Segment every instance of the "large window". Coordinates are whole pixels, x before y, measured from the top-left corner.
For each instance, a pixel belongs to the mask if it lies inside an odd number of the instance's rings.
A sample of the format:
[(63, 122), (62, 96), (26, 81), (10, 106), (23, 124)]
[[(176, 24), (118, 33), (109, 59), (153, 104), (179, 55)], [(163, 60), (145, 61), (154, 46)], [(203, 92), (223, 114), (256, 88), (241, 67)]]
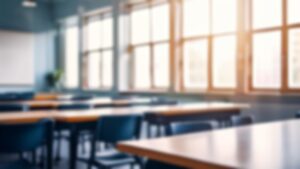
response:
[(170, 84), (169, 65), (170, 67), (169, 44), (169, 34), (170, 28), (169, 24), (170, 20), (169, 15), (169, 4), (165, 2), (150, 1), (149, 3), (144, 4), (132, 5), (130, 15), (130, 48), (132, 52), (132, 66), (131, 71), (133, 81), (131, 87), (138, 90), (151, 89), (167, 89)]
[(67, 88), (78, 88), (79, 86), (79, 42), (79, 33), (77, 24), (72, 26), (67, 26), (65, 30), (64, 43), (65, 50), (64, 55), (65, 55), (64, 60), (65, 79), (64, 86)]
[[(252, 0), (252, 7), (251, 14), (252, 20), (251, 31), (252, 43), (251, 41), (252, 50), (251, 55), (252, 71), (251, 88), (259, 90), (269, 90), (280, 89), (282, 85), (281, 76), (281, 67), (282, 59), (281, 61), (282, 51), (281, 43), (282, 41), (282, 0)], [(266, 12), (265, 8), (268, 8), (268, 12)]]
[[(252, 75), (250, 80), (251, 82), (251, 90), (260, 90), (265, 91), (269, 90), (284, 91), (294, 90), (300, 88), (300, 53), (299, 49), (300, 41), (300, 14), (296, 7), (300, 5), (300, 0), (251, 0), (250, 21), (251, 47), (251, 68)], [(266, 12), (266, 8), (269, 10)]]
[(104, 13), (102, 13), (86, 17), (85, 21), (84, 30), (84, 52), (83, 67), (84, 75), (83, 84), (85, 89), (108, 89), (112, 88), (113, 82), (113, 48), (112, 50), (113, 44), (113, 23), (110, 11)]
[(216, 90), (220, 89), (225, 90), (231, 90), (236, 88), (236, 57), (237, 45), (236, 41), (237, 23), (237, 0), (183, 0), (182, 3), (183, 19), (182, 24), (183, 28), (183, 69), (182, 67), (183, 75), (183, 88), (186, 90)]

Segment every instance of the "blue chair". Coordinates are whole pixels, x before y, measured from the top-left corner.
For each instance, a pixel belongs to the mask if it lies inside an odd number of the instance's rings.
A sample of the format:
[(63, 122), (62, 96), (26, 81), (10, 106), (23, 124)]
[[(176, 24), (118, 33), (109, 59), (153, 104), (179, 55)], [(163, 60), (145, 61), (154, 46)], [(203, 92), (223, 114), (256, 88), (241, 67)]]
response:
[(146, 164), (145, 165), (144, 169), (183, 169), (185, 168), (181, 167), (165, 163), (153, 160), (147, 160)]
[(34, 92), (24, 92), (20, 93), (15, 93), (16, 99), (17, 100), (21, 101), (28, 100), (33, 100), (34, 96), (35, 96)]
[(137, 115), (124, 115), (120, 116), (108, 116), (102, 117), (98, 120), (97, 124), (96, 131), (93, 137), (92, 146), (89, 158), (79, 158), (79, 160), (83, 162), (88, 163), (88, 168), (91, 169), (92, 165), (101, 168), (109, 168), (116, 167), (124, 165), (133, 165), (137, 163), (141, 163), (139, 159), (129, 155), (115, 151), (111, 153), (97, 154), (96, 156), (96, 143), (100, 142), (111, 145), (115, 147), (118, 142), (123, 141), (135, 139), (139, 138), (141, 123), (141, 117)]
[(20, 104), (0, 104), (0, 112), (11, 112), (20, 111), (24, 111), (25, 107), (24, 109), (24, 105)]
[(171, 124), (170, 133), (172, 135), (176, 135), (192, 133), (197, 132), (212, 130), (213, 128), (213, 127), (210, 123), (204, 122), (179, 122), (181, 123), (177, 123)]
[(298, 112), (295, 114), (295, 118), (300, 118), (300, 112)]
[(236, 116), (238, 117), (234, 117), (232, 120), (232, 125), (235, 126), (241, 126), (250, 125), (254, 122), (253, 121), (252, 117), (248, 116)]
[(71, 100), (76, 101), (82, 101), (89, 100), (93, 99), (93, 96), (91, 95), (76, 95), (72, 97)]
[[(56, 133), (55, 140), (57, 140), (56, 154), (55, 161), (60, 161), (61, 157), (60, 155), (61, 141), (59, 140), (64, 139), (68, 140), (69, 139), (69, 135), (65, 135), (61, 132), (65, 129), (58, 127), (56, 129), (57, 132)], [(91, 108), (92, 107), (88, 104), (81, 103), (78, 103), (74, 104), (68, 104), (60, 105), (56, 108), (59, 110), (86, 110)], [(85, 147), (84, 144), (85, 140), (84, 138), (88, 135), (90, 135), (90, 132), (86, 131), (81, 133), (80, 132), (79, 142), (82, 146), (82, 150), (85, 151)]]
[(158, 106), (161, 105), (174, 105), (178, 104), (178, 101), (176, 100), (164, 98), (158, 98), (156, 99), (152, 101), (151, 101), (150, 105)]
[[(0, 154), (5, 155), (17, 154), (21, 154), (27, 152), (35, 152), (39, 148), (46, 148), (47, 155), (46, 164), (46, 169), (52, 169), (52, 146), (53, 122), (50, 120), (43, 120), (37, 123), (23, 124), (0, 124)], [(3, 162), (0, 162), (0, 169), (29, 169), (40, 168), (34, 163), (36, 162), (35, 157), (35, 153), (32, 153), (32, 157), (34, 158), (31, 162), (27, 159), (21, 156), (17, 159), (12, 160)]]
[(92, 107), (88, 104), (81, 103), (78, 103), (74, 104), (63, 104), (58, 106), (57, 109), (60, 110), (86, 110), (91, 108)]

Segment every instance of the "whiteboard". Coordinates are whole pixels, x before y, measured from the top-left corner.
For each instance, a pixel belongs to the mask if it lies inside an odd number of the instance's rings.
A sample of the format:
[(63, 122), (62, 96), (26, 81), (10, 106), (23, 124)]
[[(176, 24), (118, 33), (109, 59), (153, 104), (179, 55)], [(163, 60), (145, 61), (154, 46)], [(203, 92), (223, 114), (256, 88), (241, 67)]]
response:
[(30, 85), (30, 86), (34, 85), (34, 35), (31, 33), (4, 31), (0, 30), (0, 85)]

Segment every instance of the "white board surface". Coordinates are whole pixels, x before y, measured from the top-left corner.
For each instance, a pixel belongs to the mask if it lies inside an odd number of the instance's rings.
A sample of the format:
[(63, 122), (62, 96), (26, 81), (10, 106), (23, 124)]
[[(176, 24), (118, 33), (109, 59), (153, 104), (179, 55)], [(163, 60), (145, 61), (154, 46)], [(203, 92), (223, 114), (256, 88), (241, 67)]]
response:
[(30, 86), (34, 85), (34, 35), (31, 33), (4, 31), (0, 30), (0, 85), (30, 85)]

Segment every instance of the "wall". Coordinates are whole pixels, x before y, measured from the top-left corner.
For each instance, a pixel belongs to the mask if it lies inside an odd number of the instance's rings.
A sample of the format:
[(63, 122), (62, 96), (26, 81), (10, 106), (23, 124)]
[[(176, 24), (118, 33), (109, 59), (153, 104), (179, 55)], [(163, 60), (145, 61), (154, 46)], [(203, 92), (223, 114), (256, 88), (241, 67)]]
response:
[(45, 84), (44, 77), (47, 72), (52, 71), (55, 67), (55, 47), (54, 49), (55, 35), (54, 24), (52, 12), (52, 5), (43, 0), (38, 0), (38, 7), (34, 8), (26, 8), (22, 7), (22, 0), (1, 0), (0, 11), (0, 29), (5, 30), (16, 31), (20, 31), (31, 32), (35, 34), (35, 45), (36, 43), (35, 52), (35, 86), (30, 87), (16, 86), (0, 86), (0, 92), (13, 91), (36, 90), (36, 91), (45, 89)]
[(99, 9), (103, 7), (109, 6), (112, 5), (113, 1), (117, 1), (115, 0), (65, 0), (61, 1), (58, 1), (54, 4), (53, 9), (53, 10), (55, 21), (58, 21), (65, 18), (72, 16), (77, 15), (79, 11), (79, 8), (81, 8), (85, 10), (85, 12)]

